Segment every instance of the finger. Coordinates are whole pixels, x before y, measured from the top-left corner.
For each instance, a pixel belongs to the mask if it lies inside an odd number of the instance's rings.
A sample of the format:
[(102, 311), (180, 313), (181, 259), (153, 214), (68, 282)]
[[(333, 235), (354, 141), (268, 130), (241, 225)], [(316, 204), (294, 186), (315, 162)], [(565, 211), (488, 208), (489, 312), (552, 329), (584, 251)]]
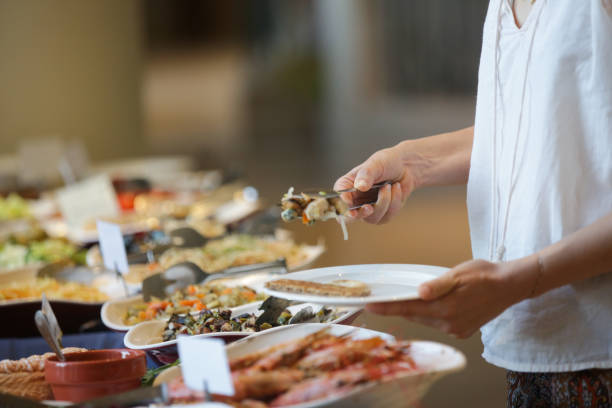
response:
[(354, 187), (355, 176), (356, 176), (358, 169), (362, 166), (357, 166), (351, 170), (343, 176), (337, 179), (333, 186), (334, 191), (349, 189)]
[(350, 210), (349, 214), (351, 218), (358, 219), (362, 219), (372, 214), (374, 210), (372, 205), (367, 204), (353, 210)]
[(375, 182), (383, 180), (381, 178), (383, 175), (384, 168), (380, 161), (374, 158), (375, 154), (367, 160), (361, 165), (357, 171), (355, 176), (354, 187), (363, 192), (368, 191), (372, 186)]
[(363, 219), (371, 215), (374, 211), (374, 207), (371, 205), (368, 204), (363, 206), (358, 209), (359, 217), (359, 218)]
[(439, 306), (434, 303), (427, 302), (420, 300), (411, 300), (407, 301), (382, 303), (374, 303), (366, 305), (366, 310), (376, 314), (390, 316), (402, 316), (408, 318), (439, 318), (440, 314)]
[(450, 271), (438, 278), (422, 283), (419, 287), (419, 297), (424, 300), (429, 301), (437, 299), (447, 294), (454, 289), (457, 283), (455, 271)]
[(383, 217), (386, 213), (389, 207), (391, 200), (391, 185), (386, 185), (379, 190), (377, 201), (374, 206), (374, 210), (371, 215), (367, 216), (364, 220), (369, 223), (378, 224)]
[[(340, 198), (350, 206), (353, 204), (353, 194), (349, 193), (342, 193), (341, 195), (340, 193)], [(335, 190), (337, 189), (335, 188), (334, 188)]]
[(388, 221), (392, 217), (397, 214), (403, 205), (402, 192), (401, 187), (399, 183), (394, 183), (392, 187), (391, 198), (389, 207), (386, 213), (380, 221), (380, 223), (384, 223)]

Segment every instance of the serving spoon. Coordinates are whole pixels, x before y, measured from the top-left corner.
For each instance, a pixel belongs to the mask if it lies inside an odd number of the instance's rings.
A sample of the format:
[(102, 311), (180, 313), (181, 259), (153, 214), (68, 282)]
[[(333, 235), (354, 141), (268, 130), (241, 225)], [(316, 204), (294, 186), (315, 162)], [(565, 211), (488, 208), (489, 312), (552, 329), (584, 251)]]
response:
[(35, 323), (41, 335), (55, 353), (60, 361), (66, 361), (65, 357), (57, 340), (52, 334), (52, 331), (49, 322), (46, 317), (41, 310), (36, 311), (34, 318)]

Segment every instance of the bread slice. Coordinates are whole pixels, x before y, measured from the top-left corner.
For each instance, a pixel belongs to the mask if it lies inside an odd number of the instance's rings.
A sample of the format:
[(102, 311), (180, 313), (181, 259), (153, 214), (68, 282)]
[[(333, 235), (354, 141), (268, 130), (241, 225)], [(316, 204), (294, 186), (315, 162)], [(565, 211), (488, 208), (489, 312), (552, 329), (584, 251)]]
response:
[(323, 296), (348, 297), (357, 297), (368, 296), (371, 292), (369, 286), (362, 282), (351, 280), (338, 280), (327, 284), (309, 281), (286, 279), (277, 279), (279, 280), (269, 281), (265, 285), (268, 289), (284, 292), (311, 294)]

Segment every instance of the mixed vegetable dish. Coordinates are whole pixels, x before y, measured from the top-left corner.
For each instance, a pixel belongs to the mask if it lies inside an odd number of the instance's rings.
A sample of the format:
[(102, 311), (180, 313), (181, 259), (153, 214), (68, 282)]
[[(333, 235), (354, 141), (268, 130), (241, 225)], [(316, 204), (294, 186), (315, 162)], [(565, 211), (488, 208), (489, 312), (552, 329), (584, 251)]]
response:
[(204, 310), (205, 309), (230, 308), (258, 301), (263, 300), (267, 297), (246, 286), (239, 286), (231, 287), (220, 284), (209, 283), (200, 285), (189, 285), (184, 289), (177, 291), (171, 296), (165, 299), (156, 299), (149, 302), (144, 302), (133, 305), (128, 309), (124, 318), (125, 325), (133, 325), (143, 321), (161, 318), (167, 318), (174, 314), (187, 314)]

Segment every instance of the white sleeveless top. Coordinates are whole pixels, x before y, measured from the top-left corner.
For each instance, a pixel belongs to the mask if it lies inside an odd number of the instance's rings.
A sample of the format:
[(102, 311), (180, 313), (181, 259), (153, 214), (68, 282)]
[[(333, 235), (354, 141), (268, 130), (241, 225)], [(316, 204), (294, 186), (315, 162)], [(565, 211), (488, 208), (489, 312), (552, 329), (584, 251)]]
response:
[[(479, 78), (474, 141), (468, 187), (468, 209), (474, 257), (498, 261), (516, 259), (533, 253), (612, 212), (612, 0), (537, 0), (522, 28), (516, 28), (510, 0), (491, 0), (485, 24)], [(515, 371), (538, 372), (572, 371), (590, 368), (612, 368), (612, 272), (592, 279), (559, 288), (534, 299), (516, 304), (481, 329), (484, 346), (483, 357), (491, 363)]]

